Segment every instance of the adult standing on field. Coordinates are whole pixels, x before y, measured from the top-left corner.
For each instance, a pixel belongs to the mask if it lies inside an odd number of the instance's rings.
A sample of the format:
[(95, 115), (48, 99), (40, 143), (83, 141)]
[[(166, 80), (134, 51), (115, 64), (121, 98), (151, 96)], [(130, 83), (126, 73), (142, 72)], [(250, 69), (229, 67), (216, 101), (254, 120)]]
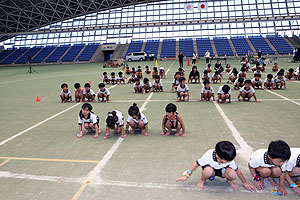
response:
[(183, 57), (184, 57), (181, 51), (178, 56), (180, 68), (183, 68)]
[(210, 53), (208, 49), (207, 52), (206, 52), (204, 57), (206, 58), (206, 64), (210, 63), (209, 62), (210, 57)]
[(260, 48), (258, 52), (257, 51), (258, 55), (258, 58), (261, 58), (262, 56), (262, 52)]
[(197, 63), (196, 62), (197, 56), (197, 54), (194, 50), (192, 63), (193, 64)]

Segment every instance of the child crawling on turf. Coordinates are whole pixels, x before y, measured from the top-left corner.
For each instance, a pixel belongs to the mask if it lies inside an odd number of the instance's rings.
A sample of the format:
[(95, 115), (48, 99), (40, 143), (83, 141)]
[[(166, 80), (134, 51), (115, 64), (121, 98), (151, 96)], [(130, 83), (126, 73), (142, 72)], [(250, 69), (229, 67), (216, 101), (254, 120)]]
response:
[(75, 83), (74, 85), (75, 91), (75, 101), (78, 102), (82, 102), (83, 100), (83, 91), (84, 91), (82, 87), (81, 89), (81, 85), (79, 83)]
[(218, 96), (217, 103), (226, 103), (227, 98), (229, 100), (228, 103), (231, 103), (231, 90), (229, 86), (227, 85), (222, 85), (224, 86), (220, 86), (218, 92)]
[(282, 169), (287, 172), (286, 175), (286, 179), (289, 185), (293, 190), (296, 194), (300, 195), (300, 187), (295, 183), (291, 177), (296, 178), (299, 182), (300, 180), (300, 148), (290, 148), (291, 152), (291, 156), (289, 160), (283, 165)]
[(210, 82), (208, 81), (204, 81), (203, 83), (203, 87), (201, 91), (201, 96), (200, 101), (211, 101), (211, 96), (213, 99), (213, 101), (215, 101), (214, 94), (214, 89), (210, 86)]
[(62, 91), (61, 91), (60, 95), (61, 101), (61, 103), (72, 102), (72, 96), (70, 90), (68, 89), (68, 85), (65, 83), (64, 82), (61, 86)]
[[(286, 172), (283, 171), (282, 167), (286, 161), (290, 159), (291, 153), (289, 145), (283, 141), (279, 140), (277, 141), (273, 141), (269, 143), (268, 149), (259, 149), (253, 153), (248, 164), (251, 174), (255, 183), (256, 188), (260, 190), (264, 188), (264, 179), (267, 177), (273, 187), (278, 186), (277, 191), (285, 195), (287, 194), (285, 187)], [(273, 179), (280, 177), (280, 182), (279, 187), (277, 182)]]
[(238, 176), (242, 182), (244, 187), (248, 190), (252, 191), (256, 188), (246, 180), (242, 172), (238, 167), (234, 160), (236, 156), (236, 151), (235, 147), (231, 142), (227, 141), (221, 141), (216, 144), (215, 149), (211, 149), (206, 152), (200, 159), (193, 163), (191, 167), (182, 174), (184, 175), (176, 179), (176, 181), (183, 181), (187, 180), (200, 165), (202, 168), (201, 178), (197, 185), (197, 189), (204, 190), (204, 185), (207, 180), (213, 181), (216, 176), (223, 178), (225, 178), (230, 185), (233, 190), (238, 189), (238, 185), (234, 181), (236, 178)]
[(177, 132), (176, 132), (175, 136), (179, 136), (180, 135), (180, 131), (182, 128), (182, 134), (181, 134), (184, 138), (186, 135), (185, 130), (185, 126), (183, 120), (180, 115), (177, 111), (177, 108), (175, 104), (171, 103), (169, 103), (166, 107), (165, 109), (166, 113), (163, 118), (162, 123), (162, 133), (159, 135), (170, 135), (172, 131), (172, 129), (176, 129)]
[(247, 80), (246, 79), (245, 84), (240, 90), (240, 93), (238, 95), (237, 100), (240, 101), (240, 97), (242, 96), (242, 101), (246, 101), (247, 98), (247, 101), (251, 101), (251, 98), (254, 97), (255, 101), (258, 102), (255, 92), (256, 91), (252, 88), (251, 84), (252, 86), (251, 80)]
[(93, 130), (95, 129), (95, 133), (94, 138), (98, 138), (98, 137), (101, 132), (101, 131), (99, 128), (99, 120), (98, 116), (93, 113), (92, 110), (92, 105), (88, 103), (84, 103), (80, 112), (79, 111), (78, 122), (79, 128), (79, 132), (77, 135), (78, 139), (79, 138), (83, 137), (84, 134), (82, 132), (82, 125), (84, 125), (84, 127), (86, 130), (85, 134), (86, 133), (90, 133)]
[[(109, 98), (110, 94), (109, 90), (106, 88), (104, 83), (100, 83), (98, 86), (99, 88), (97, 98), (98, 96), (98, 102), (109, 102)], [(103, 100), (100, 100), (101, 99)]]
[(109, 112), (107, 116), (105, 122), (106, 120), (106, 135), (103, 139), (105, 140), (110, 138), (110, 133), (109, 131), (110, 129), (115, 130), (116, 134), (120, 134), (121, 132), (121, 138), (125, 138), (126, 136), (125, 132), (124, 131), (124, 119), (123, 114), (119, 111), (116, 110)]
[(126, 127), (126, 133), (130, 132), (129, 131), (129, 126), (132, 129), (130, 133), (133, 134), (134, 134), (136, 129), (140, 129), (142, 134), (145, 136), (148, 136), (148, 123), (147, 119), (144, 114), (139, 111), (139, 108), (138, 108), (136, 103), (135, 103), (129, 108), (128, 113), (128, 117)]

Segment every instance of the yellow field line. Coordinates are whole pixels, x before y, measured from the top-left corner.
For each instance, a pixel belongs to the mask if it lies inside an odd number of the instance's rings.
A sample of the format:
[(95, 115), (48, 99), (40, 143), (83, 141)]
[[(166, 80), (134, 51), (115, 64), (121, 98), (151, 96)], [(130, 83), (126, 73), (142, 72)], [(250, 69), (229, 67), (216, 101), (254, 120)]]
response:
[(11, 160), (19, 160), (34, 161), (38, 161), (55, 162), (65, 162), (82, 163), (99, 163), (99, 161), (93, 160), (76, 160), (60, 159), (55, 159), (39, 158), (32, 158), (16, 157), (0, 157), (0, 159)]
[(73, 197), (72, 200), (77, 200), (81, 194), (85, 189), (87, 186), (87, 185), (91, 183), (91, 181), (85, 181), (87, 182), (83, 183), (76, 193)]
[(6, 160), (1, 163), (0, 164), (0, 168), (2, 166), (11, 160), (12, 159), (8, 159)]

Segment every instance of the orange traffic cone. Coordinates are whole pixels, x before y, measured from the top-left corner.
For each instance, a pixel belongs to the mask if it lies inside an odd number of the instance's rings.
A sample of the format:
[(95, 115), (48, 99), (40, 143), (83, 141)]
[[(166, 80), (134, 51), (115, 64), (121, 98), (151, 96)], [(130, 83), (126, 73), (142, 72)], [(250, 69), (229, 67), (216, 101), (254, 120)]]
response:
[(199, 63), (198, 58), (197, 56), (197, 60), (196, 63)]
[(89, 84), (91, 84), (91, 80), (89, 80)]
[(188, 58), (188, 62), (187, 66), (190, 66), (190, 63)]
[(37, 96), (36, 101), (36, 102), (40, 102), (40, 100), (39, 96)]

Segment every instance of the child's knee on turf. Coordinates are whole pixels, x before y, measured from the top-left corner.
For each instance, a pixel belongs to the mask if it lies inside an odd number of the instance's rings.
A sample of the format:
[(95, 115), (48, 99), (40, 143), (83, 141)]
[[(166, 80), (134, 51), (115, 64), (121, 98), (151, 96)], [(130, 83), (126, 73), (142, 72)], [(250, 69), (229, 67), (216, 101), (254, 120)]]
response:
[(235, 180), (237, 178), (237, 174), (236, 171), (228, 167), (226, 170), (224, 175), (226, 179), (227, 178), (229, 180)]

